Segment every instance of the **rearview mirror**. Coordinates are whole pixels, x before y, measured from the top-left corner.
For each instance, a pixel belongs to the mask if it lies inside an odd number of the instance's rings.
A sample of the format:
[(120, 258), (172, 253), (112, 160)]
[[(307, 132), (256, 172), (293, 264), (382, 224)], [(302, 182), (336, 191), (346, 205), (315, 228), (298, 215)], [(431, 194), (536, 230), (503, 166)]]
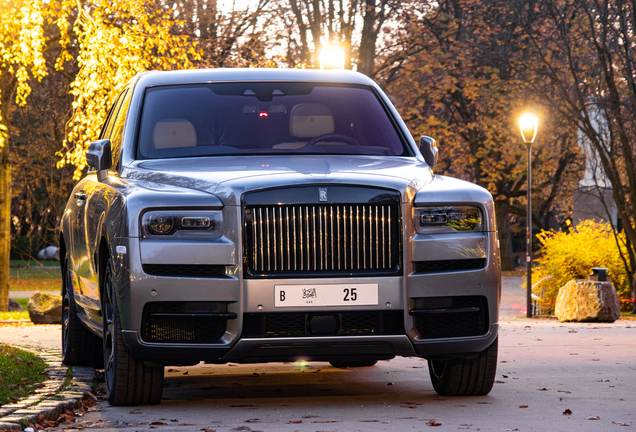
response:
[(98, 181), (104, 181), (107, 177), (107, 170), (111, 168), (112, 164), (111, 151), (111, 145), (110, 140), (106, 139), (102, 140), (98, 140), (91, 143), (86, 153), (86, 158), (87, 164), (97, 170)]
[(439, 152), (437, 147), (436, 140), (428, 136), (421, 136), (420, 141), (420, 151), (424, 158), (427, 164), (431, 167), (435, 167), (437, 163), (438, 157)]

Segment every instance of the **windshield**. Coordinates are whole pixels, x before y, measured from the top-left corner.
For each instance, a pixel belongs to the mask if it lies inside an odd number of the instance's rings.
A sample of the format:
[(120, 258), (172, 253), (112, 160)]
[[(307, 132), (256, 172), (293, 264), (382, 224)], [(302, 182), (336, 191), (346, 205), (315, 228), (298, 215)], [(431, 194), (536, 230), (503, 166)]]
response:
[(366, 87), (349, 87), (320, 84), (290, 83), (224, 83), (163, 86), (147, 89), (143, 107), (137, 152), (137, 159), (148, 159), (239, 154), (351, 154), (400, 156), (409, 154), (390, 119), (375, 94)]

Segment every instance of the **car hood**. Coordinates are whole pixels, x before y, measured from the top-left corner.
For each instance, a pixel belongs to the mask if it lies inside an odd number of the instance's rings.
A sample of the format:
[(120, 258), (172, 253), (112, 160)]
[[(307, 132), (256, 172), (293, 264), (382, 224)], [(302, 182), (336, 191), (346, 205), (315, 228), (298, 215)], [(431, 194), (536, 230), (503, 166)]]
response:
[(389, 157), (344, 155), (330, 156), (255, 156), (237, 156), (172, 159), (137, 161), (122, 170), (121, 177), (127, 179), (186, 188), (210, 193), (220, 198), (224, 205), (240, 205), (241, 194), (246, 191), (271, 187), (310, 184), (352, 184), (385, 187), (401, 191), (404, 202), (412, 202), (416, 192), (433, 180), (432, 171), (426, 164), (413, 157)]

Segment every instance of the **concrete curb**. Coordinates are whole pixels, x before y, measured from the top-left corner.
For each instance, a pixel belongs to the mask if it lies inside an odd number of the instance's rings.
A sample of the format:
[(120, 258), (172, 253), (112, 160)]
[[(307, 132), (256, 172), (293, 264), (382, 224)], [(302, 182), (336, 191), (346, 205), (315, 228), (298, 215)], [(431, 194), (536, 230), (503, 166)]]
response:
[(22, 430), (24, 425), (38, 421), (42, 415), (44, 419), (56, 419), (67, 409), (75, 409), (80, 401), (88, 397), (95, 397), (90, 393), (95, 376), (95, 370), (90, 367), (71, 367), (61, 364), (61, 350), (45, 350), (13, 345), (18, 348), (32, 353), (43, 359), (48, 364), (46, 370), (48, 379), (43, 382), (44, 387), (36, 389), (33, 394), (15, 403), (0, 406), (0, 430)]

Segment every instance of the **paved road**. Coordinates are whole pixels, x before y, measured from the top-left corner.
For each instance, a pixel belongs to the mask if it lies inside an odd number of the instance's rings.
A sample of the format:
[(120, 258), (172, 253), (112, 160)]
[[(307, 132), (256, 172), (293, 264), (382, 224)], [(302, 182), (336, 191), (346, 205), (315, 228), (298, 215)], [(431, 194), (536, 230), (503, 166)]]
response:
[[(326, 363), (253, 365), (205, 365), (167, 368), (164, 398), (160, 406), (114, 407), (102, 402), (82, 417), (75, 425), (79, 428), (96, 428), (108, 431), (149, 431), (153, 428), (165, 430), (198, 431), (205, 428), (216, 431), (379, 431), (428, 430), (431, 418), (442, 425), (432, 430), (447, 431), (462, 429), (476, 431), (621, 431), (623, 425), (636, 426), (636, 391), (633, 386), (636, 373), (636, 321), (622, 321), (612, 324), (562, 324), (552, 320), (509, 319), (501, 322), (500, 347), (497, 382), (489, 396), (449, 398), (436, 395), (431, 387), (425, 360), (400, 358), (378, 363), (376, 367), (344, 370), (333, 368)], [(5, 334), (15, 332), (0, 326), (0, 340), (5, 341)], [(21, 331), (30, 333), (34, 326), (24, 326)], [(564, 415), (565, 410), (572, 410), (572, 415)], [(150, 425), (159, 421), (166, 425)], [(66, 425), (56, 430), (68, 430)]]

